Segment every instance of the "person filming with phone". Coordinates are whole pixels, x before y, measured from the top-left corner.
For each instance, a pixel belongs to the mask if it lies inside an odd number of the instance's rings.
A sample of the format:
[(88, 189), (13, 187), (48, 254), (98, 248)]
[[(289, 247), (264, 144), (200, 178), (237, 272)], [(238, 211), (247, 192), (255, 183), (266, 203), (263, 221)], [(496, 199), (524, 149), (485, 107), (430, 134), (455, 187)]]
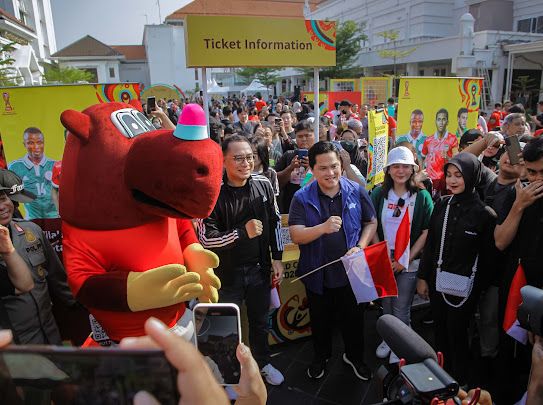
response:
[(280, 190), (280, 209), (281, 213), (288, 213), (294, 193), (299, 189), (302, 182), (309, 167), (309, 161), (307, 153), (308, 149), (312, 147), (315, 142), (315, 138), (312, 125), (308, 120), (303, 120), (298, 123), (295, 128), (297, 150), (290, 150), (284, 153), (275, 166), (278, 178)]

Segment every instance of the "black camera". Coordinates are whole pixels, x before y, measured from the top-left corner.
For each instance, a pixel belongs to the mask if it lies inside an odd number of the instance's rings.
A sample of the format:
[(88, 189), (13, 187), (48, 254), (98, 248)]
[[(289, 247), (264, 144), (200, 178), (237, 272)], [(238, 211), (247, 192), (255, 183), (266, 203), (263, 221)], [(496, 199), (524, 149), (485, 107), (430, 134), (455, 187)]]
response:
[(380, 394), (384, 401), (383, 404), (431, 404), (434, 400), (443, 401), (451, 399), (459, 403), (456, 397), (460, 385), (444, 370), (440, 366), (437, 361), (438, 357), (433, 349), (414, 331), (397, 318), (391, 315), (383, 315), (377, 322), (377, 331), (392, 350), (399, 358), (404, 358), (407, 364), (400, 367), (393, 365), (381, 366), (377, 372), (377, 377), (380, 382)]
[(430, 404), (435, 399), (442, 401), (449, 399), (454, 399), (458, 392), (459, 386), (457, 382), (444, 370), (439, 365), (434, 359), (427, 359), (422, 362), (413, 364), (405, 365), (398, 370), (397, 364), (388, 367), (383, 366), (378, 370), (377, 375), (381, 382), (381, 394), (383, 399), (387, 401), (382, 404)]
[(517, 313), (517, 318), (521, 327), (539, 336), (543, 336), (542, 329), (543, 331), (543, 290), (529, 285), (527, 285), (521, 288), (522, 303), (519, 307)]

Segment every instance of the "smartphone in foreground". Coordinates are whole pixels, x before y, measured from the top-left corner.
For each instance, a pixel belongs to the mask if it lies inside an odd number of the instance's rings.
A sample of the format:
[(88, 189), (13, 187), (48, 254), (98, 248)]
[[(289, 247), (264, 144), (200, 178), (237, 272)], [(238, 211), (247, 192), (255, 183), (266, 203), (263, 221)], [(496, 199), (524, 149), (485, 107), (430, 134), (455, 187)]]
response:
[(150, 115), (152, 111), (156, 110), (156, 98), (153, 96), (147, 98), (146, 108), (147, 108), (146, 114)]
[(519, 140), (517, 136), (510, 136), (505, 138), (506, 148), (506, 150), (508, 154), (509, 160), (512, 165), (516, 165), (520, 163), (519, 153), (520, 154), (521, 153), (521, 149)]
[(240, 364), (236, 356), (236, 351), (241, 339), (240, 313), (237, 305), (233, 304), (197, 304), (193, 310), (194, 322), (196, 333), (196, 345), (198, 349), (204, 357), (218, 383), (224, 385), (234, 385), (239, 383), (241, 369)]
[(132, 404), (136, 393), (143, 390), (149, 392), (162, 404), (178, 404), (179, 398), (176, 382), (177, 371), (170, 365), (161, 350), (124, 350), (113, 348), (87, 348), (29, 345), (27, 346), (10, 346), (0, 351), (0, 402), (13, 404), (26, 403), (84, 404), (113, 403), (121, 405)]

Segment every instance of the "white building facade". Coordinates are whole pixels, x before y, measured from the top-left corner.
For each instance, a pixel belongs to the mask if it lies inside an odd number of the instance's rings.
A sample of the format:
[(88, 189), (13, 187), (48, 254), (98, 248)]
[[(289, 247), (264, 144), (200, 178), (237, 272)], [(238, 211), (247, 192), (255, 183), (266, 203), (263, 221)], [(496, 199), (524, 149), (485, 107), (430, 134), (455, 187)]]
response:
[(18, 83), (24, 85), (41, 85), (45, 66), (51, 63), (51, 55), (56, 52), (56, 44), (50, 0), (0, 0), (0, 43), (5, 44), (14, 42), (15, 51), (10, 55), (15, 61), (13, 68), (13, 76), (17, 78)]
[(202, 88), (201, 74), (200, 69), (187, 68), (186, 64), (183, 20), (174, 24), (146, 25), (144, 29), (143, 43), (146, 51), (151, 85), (161, 84), (172, 85), (176, 85), (181, 88), (184, 92), (191, 91)]

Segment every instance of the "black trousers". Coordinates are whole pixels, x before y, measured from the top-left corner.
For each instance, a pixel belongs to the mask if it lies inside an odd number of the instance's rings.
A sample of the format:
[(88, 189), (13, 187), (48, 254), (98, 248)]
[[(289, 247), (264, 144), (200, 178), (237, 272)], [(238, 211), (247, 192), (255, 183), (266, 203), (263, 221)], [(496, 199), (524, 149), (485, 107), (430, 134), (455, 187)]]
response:
[[(468, 329), (476, 309), (479, 297), (479, 291), (474, 288), (468, 300), (459, 308), (452, 307), (445, 302), (441, 293), (434, 290), (430, 290), (430, 298), (432, 313), (435, 324), (435, 335), (436, 351), (442, 352), (444, 356), (444, 367), (447, 372), (462, 385), (468, 383), (468, 373), (470, 358)], [(446, 296), (452, 303), (456, 303), (460, 301), (454, 297)]]
[(232, 303), (236, 304), (241, 308), (243, 301), (246, 304), (249, 330), (249, 340), (252, 353), (260, 368), (263, 367), (270, 362), (270, 356), (268, 343), (270, 294), (270, 271), (262, 269), (259, 265), (248, 265), (231, 269), (232, 273), (236, 274), (228, 284), (223, 284), (219, 292), (219, 302), (224, 303)]
[(323, 295), (320, 295), (307, 290), (311, 323), (312, 337), (315, 355), (315, 361), (323, 361), (330, 358), (332, 354), (332, 346), (334, 318), (337, 316), (345, 348), (345, 352), (350, 360), (363, 361), (364, 353), (364, 311), (367, 304), (357, 304), (355, 297), (350, 286), (344, 287), (325, 289)]

